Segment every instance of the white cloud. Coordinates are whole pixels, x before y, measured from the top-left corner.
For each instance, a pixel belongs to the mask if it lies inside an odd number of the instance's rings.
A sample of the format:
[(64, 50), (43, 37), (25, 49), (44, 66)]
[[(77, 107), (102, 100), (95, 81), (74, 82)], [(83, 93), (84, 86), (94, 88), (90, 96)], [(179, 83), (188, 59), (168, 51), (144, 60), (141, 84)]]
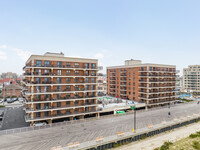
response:
[(6, 60), (7, 58), (7, 56), (5, 52), (1, 51), (0, 52), (0, 60)]
[(20, 58), (25, 61), (29, 58), (32, 53), (29, 51), (24, 50), (16, 48), (13, 48), (13, 49)]
[(6, 45), (1, 45), (0, 47), (1, 49), (5, 49), (9, 47)]
[(104, 55), (101, 53), (97, 53), (95, 56), (96, 59), (100, 59), (103, 58)]

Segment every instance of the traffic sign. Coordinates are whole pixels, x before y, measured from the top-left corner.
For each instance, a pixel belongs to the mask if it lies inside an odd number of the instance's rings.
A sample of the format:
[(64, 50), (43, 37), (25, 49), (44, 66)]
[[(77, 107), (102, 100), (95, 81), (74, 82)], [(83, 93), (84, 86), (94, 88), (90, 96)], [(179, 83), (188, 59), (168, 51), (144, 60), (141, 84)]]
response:
[(135, 132), (135, 129), (132, 129), (132, 132)]
[(135, 109), (135, 106), (130, 106), (131, 109)]

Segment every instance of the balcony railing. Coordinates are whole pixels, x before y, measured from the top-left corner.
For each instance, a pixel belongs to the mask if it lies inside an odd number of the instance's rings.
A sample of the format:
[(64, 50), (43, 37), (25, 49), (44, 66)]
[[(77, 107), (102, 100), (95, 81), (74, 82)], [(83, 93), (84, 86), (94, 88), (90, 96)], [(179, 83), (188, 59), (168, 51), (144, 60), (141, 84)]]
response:
[[(49, 98), (43, 99), (45, 98), (39, 99), (35, 98), (34, 97), (33, 102), (38, 102), (51, 101), (49, 102), (54, 101), (56, 102), (58, 100), (69, 100), (73, 99), (71, 100), (76, 99), (80, 99), (87, 98), (85, 99), (90, 98), (94, 98), (99, 96), (103, 96), (101, 95), (96, 95), (98, 96), (94, 95), (91, 95), (87, 96), (75, 96), (71, 97), (67, 96), (58, 98)], [(29, 99), (27, 102), (31, 102)]]
[(46, 66), (44, 65), (38, 66), (35, 64), (33, 65), (28, 65), (24, 66), (24, 68), (27, 67), (35, 67), (44, 68), (42, 67), (47, 68), (63, 68), (76, 69), (74, 68), (83, 69), (98, 69), (97, 65), (96, 67), (89, 66), (91, 67), (80, 66), (78, 64), (77, 66), (75, 65), (76, 66), (69, 65), (71, 66), (67, 65), (52, 65)]

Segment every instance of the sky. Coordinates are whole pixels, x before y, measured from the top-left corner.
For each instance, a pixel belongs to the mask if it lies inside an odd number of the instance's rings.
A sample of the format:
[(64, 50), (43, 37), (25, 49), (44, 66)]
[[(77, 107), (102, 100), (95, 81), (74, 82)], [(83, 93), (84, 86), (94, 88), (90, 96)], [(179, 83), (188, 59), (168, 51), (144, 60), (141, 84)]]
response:
[(10, 71), (20, 74), (24, 73), (22, 69), (26, 61), (31, 54), (35, 54), (42, 55), (46, 52), (62, 52), (67, 56), (99, 59), (99, 65), (104, 67), (103, 73), (106, 73), (106, 67), (110, 66), (123, 65), (125, 60), (130, 59), (138, 59), (145, 63), (152, 63), (176, 65), (178, 70), (182, 71), (182, 69), (190, 65), (200, 64), (200, 0), (107, 0), (34, 0), (30, 1), (24, 0), (0, 0), (0, 73)]

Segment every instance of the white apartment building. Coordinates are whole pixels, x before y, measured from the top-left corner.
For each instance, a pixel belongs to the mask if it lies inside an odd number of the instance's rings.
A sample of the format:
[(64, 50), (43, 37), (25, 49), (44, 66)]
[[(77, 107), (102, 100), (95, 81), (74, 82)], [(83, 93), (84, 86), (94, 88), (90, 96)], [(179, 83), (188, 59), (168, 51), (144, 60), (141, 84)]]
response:
[(200, 65), (189, 65), (188, 68), (184, 68), (183, 71), (183, 90), (189, 92), (191, 92), (200, 93)]

